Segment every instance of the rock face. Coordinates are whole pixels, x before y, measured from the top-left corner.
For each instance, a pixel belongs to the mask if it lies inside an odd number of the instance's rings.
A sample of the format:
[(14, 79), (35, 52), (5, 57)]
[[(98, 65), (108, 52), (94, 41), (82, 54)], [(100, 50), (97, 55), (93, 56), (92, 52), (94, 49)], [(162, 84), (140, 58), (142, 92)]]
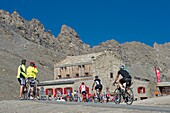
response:
[(5, 99), (13, 99), (17, 97), (18, 91), (19, 86), (17, 80), (16, 80), (17, 68), (20, 64), (21, 59), (26, 58), (28, 67), (30, 61), (34, 61), (36, 64), (39, 71), (38, 78), (41, 80), (53, 80), (53, 64), (63, 59), (69, 55), (79, 55), (89, 53), (100, 52), (104, 50), (112, 50), (116, 55), (118, 57), (122, 59), (126, 65), (133, 69), (137, 69), (135, 65), (139, 65), (145, 69), (151, 70), (153, 71), (154, 66), (159, 66), (161, 71), (165, 75), (165, 79), (166, 78), (170, 77), (170, 43), (166, 43), (162, 45), (155, 43), (153, 48), (144, 44), (137, 42), (128, 42), (120, 45), (117, 41), (113, 40), (109, 40), (91, 48), (88, 44), (84, 44), (76, 32), (71, 28), (65, 25), (62, 26), (58, 37), (56, 37), (52, 34), (50, 30), (46, 31), (43, 25), (37, 19), (33, 19), (30, 21), (28, 21), (23, 18), (15, 11), (11, 14), (8, 12), (0, 10), (0, 68), (1, 72), (0, 77), (0, 86), (1, 84), (0, 91), (1, 95), (0, 96), (0, 100)]
[(63, 51), (60, 51), (68, 55), (78, 55), (88, 53), (90, 49), (90, 46), (83, 43), (80, 39), (77, 33), (71, 28), (65, 25), (63, 25), (61, 29), (61, 31), (57, 38), (61, 46), (61, 50)]

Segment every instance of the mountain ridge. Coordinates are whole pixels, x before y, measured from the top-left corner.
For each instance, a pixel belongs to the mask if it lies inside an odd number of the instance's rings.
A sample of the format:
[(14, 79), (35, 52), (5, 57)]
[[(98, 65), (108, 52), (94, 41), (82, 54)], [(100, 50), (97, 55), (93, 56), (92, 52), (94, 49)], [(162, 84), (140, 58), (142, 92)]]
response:
[[(170, 77), (170, 42), (164, 44), (160, 44), (154, 43), (153, 47), (147, 45), (136, 41), (123, 43), (123, 44), (118, 43), (117, 41), (112, 39), (95, 46), (91, 47), (87, 44), (83, 43), (83, 42), (76, 31), (70, 27), (66, 25), (61, 25), (61, 30), (57, 37), (52, 34), (50, 30), (46, 31), (43, 25), (39, 20), (35, 19), (28, 21), (23, 18), (15, 11), (11, 14), (8, 12), (0, 10), (0, 58), (1, 56), (0, 63), (0, 68), (1, 72), (0, 79), (0, 84), (4, 87), (0, 87), (0, 91), (2, 95), (0, 95), (0, 100), (5, 99), (10, 99), (17, 98), (18, 90), (19, 85), (16, 78), (17, 68), (20, 64), (21, 59), (27, 59), (27, 67), (30, 61), (34, 61), (39, 69), (38, 79), (41, 81), (48, 80), (52, 80), (54, 71), (53, 72), (53, 67), (54, 63), (58, 62), (70, 55), (80, 55), (99, 52), (106, 50), (110, 50), (114, 52), (117, 56), (123, 60), (126, 65), (134, 70), (138, 69), (136, 65), (140, 65), (140, 67), (143, 67), (143, 72), (148, 76), (152, 76), (147, 74), (151, 72), (154, 73), (153, 67), (157, 66), (160, 67), (161, 74), (165, 74), (166, 78)], [(134, 73), (135, 76), (139, 73)], [(13, 93), (8, 92), (13, 90)], [(139, 74), (141, 76), (145, 76)]]

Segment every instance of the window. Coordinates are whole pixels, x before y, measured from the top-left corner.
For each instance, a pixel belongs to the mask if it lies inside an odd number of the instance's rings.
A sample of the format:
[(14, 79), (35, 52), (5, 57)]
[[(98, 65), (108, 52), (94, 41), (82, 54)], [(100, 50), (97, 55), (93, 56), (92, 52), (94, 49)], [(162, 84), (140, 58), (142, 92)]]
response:
[(87, 72), (86, 71), (85, 76), (88, 76), (90, 74)]
[(59, 80), (61, 77), (61, 75), (58, 75)]
[(145, 87), (138, 87), (138, 93), (145, 93)]
[(79, 74), (76, 74), (76, 77), (79, 77)]
[(113, 78), (113, 73), (110, 73), (110, 78)]
[(68, 74), (65, 76), (68, 78), (70, 78), (70, 75)]

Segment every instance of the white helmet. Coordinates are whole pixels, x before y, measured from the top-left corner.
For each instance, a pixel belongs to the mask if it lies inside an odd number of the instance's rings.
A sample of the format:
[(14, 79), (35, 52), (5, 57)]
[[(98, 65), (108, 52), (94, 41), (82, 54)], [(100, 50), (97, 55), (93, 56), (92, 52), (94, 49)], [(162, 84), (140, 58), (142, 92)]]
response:
[(123, 63), (119, 68), (123, 70), (125, 69), (125, 65)]

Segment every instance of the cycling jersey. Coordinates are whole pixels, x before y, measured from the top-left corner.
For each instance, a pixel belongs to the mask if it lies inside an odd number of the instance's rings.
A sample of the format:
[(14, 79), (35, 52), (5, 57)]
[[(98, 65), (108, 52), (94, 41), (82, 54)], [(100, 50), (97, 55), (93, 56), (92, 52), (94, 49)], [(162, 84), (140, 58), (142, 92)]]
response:
[(126, 86), (131, 86), (131, 78), (132, 78), (129, 73), (125, 70), (119, 70), (118, 73), (119, 76), (121, 74), (123, 78), (118, 81), (122, 84), (124, 84), (126, 81)]
[(118, 73), (118, 75), (122, 75), (123, 78), (130, 78), (131, 80), (131, 77), (129, 73), (125, 70), (119, 70)]
[(85, 85), (80, 85), (79, 90), (80, 88), (81, 94), (84, 90), (86, 93), (87, 86)]
[(35, 68), (31, 66), (30, 65), (27, 69), (27, 78), (34, 78), (35, 80), (36, 75), (38, 72), (39, 71)]
[(102, 90), (102, 84), (100, 79), (95, 79), (94, 81), (96, 85), (95, 87), (95, 91), (97, 89)]
[(94, 81), (96, 84), (97, 85), (102, 85), (101, 80), (99, 79), (95, 79)]
[(18, 71), (17, 78), (26, 78), (27, 77), (26, 73), (26, 69), (25, 65), (21, 64), (23, 65), (21, 65), (18, 67)]

